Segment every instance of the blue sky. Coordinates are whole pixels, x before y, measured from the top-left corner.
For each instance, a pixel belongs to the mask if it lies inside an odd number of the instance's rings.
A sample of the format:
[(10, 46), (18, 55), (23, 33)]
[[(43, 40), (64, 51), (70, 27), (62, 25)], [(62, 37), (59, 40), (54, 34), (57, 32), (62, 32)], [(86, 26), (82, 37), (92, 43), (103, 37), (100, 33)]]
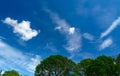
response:
[(40, 63), (42, 60), (51, 55), (55, 55), (58, 54), (69, 57), (70, 58), (77, 63), (78, 62), (83, 59), (88, 58), (94, 58), (101, 55), (115, 56), (119, 54), (120, 44), (120, 30), (120, 4), (119, 6), (120, 1), (118, 0), (101, 0), (99, 1), (91, 0), (41, 0), (0, 0), (0, 67), (3, 71), (8, 70), (14, 69), (20, 72), (20, 73), (30, 75), (28, 76), (33, 76), (35, 68), (36, 65)]

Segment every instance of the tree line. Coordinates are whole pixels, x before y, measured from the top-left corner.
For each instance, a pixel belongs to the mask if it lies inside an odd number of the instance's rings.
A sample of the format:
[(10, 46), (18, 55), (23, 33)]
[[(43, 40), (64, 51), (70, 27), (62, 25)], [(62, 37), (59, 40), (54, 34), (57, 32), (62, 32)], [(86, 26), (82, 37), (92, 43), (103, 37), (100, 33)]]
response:
[[(114, 58), (109, 56), (101, 55), (103, 56), (98, 56), (98, 57), (94, 59), (90, 58), (84, 59), (82, 60), (78, 63), (73, 62), (72, 60), (64, 56), (58, 55), (54, 55), (50, 56), (42, 61), (36, 66), (36, 68), (34, 76), (120, 76), (120, 53), (118, 56)], [(7, 71), (3, 74), (0, 76), (23, 76), (21, 75), (16, 71), (12, 70), (11, 71)]]

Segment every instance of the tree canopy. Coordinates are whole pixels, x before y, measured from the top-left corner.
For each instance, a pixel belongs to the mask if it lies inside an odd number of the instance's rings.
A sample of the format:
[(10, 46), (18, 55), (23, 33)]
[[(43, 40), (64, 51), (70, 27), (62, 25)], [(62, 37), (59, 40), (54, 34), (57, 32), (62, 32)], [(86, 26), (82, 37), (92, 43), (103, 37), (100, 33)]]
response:
[(120, 74), (120, 55), (117, 56), (117, 58), (113, 58), (109, 56), (100, 56), (95, 59), (89, 59), (91, 58), (85, 59), (81, 61), (77, 64), (76, 64), (71, 60), (63, 56), (57, 55), (54, 56), (51, 56), (42, 61), (42, 62), (36, 67), (35, 76), (119, 76)]
[(85, 59), (78, 63), (77, 66), (79, 71), (79, 75), (82, 75), (80, 76), (85, 75), (86, 75), (87, 70), (90, 65), (92, 64), (93, 60), (94, 59), (88, 59), (90, 58), (86, 59)]
[[(70, 59), (67, 58), (67, 57), (59, 55), (54, 55), (50, 56), (42, 61), (41, 62), (41, 63), (36, 66), (35, 73), (34, 75), (37, 76), (120, 76), (120, 53), (118, 56), (114, 58), (113, 57), (102, 55), (104, 56), (98, 56), (98, 57), (94, 59), (89, 59), (91, 58), (84, 59), (82, 60), (78, 63), (77, 64)], [(5, 71), (3, 75), (2, 72), (2, 71), (0, 72), (2, 75), (0, 75), (1, 76), (21, 76), (17, 71), (13, 70), (9, 71)]]
[(2, 75), (5, 76), (20, 76), (18, 72), (17, 71), (11, 70), (12, 71), (7, 71)]
[(57, 55), (53, 56), (51, 56), (44, 60), (36, 67), (35, 76), (69, 76), (73, 74), (74, 73), (74, 69), (76, 65), (73, 61), (63, 56)]
[(114, 76), (115, 75), (114, 72), (114, 62), (113, 58), (106, 56), (100, 56), (96, 58), (90, 65), (87, 69), (87, 74), (86, 72), (87, 76), (89, 75), (92, 76), (94, 75), (97, 76)]

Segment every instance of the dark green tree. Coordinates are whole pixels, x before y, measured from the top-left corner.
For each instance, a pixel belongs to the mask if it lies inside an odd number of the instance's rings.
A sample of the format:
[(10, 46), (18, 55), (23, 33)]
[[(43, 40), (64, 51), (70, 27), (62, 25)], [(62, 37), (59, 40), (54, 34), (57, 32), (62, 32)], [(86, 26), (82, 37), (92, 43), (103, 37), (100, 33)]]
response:
[(104, 74), (105, 71), (103, 63), (100, 62), (102, 61), (95, 60), (87, 67), (86, 72), (86, 76), (106, 76), (104, 75), (105, 73)]
[(117, 58), (116, 58), (114, 63), (116, 64), (115, 68), (116, 67), (115, 71), (116, 70), (117, 75), (120, 75), (120, 54), (118, 54)]
[(116, 59), (115, 58), (115, 63), (118, 64), (120, 64), (120, 55), (119, 53)]
[(7, 71), (1, 76), (20, 76), (18, 72), (13, 70), (9, 71)]
[(87, 69), (86, 73), (87, 75), (88, 76), (116, 76), (115, 66), (116, 66), (114, 63), (114, 59), (112, 57), (104, 56), (100, 56), (96, 58)]
[(55, 56), (51, 56), (42, 61), (36, 68), (35, 75), (36, 76), (71, 76), (75, 74), (75, 71), (74, 71), (76, 64), (71, 60), (63, 56), (59, 55), (53, 55)]
[(78, 75), (82, 76), (86, 76), (86, 72), (88, 67), (90, 66), (93, 61), (93, 59), (87, 58), (89, 59), (85, 59), (83, 60), (77, 64), (77, 68), (79, 71)]

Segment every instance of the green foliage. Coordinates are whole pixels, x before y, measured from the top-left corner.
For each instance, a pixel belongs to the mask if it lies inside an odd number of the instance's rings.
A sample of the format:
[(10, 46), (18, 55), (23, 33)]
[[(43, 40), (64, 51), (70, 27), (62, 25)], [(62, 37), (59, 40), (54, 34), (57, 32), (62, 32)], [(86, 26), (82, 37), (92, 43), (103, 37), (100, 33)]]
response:
[(5, 76), (20, 76), (19, 73), (13, 70), (9, 71), (7, 71), (2, 75)]
[(117, 75), (120, 75), (120, 53), (115, 60), (116, 67), (115, 65), (116, 68), (115, 68)]
[(79, 71), (79, 75), (86, 75), (87, 68), (90, 66), (93, 60), (94, 59), (85, 59), (83, 60), (77, 64), (77, 66)]
[(119, 54), (116, 59), (116, 61), (115, 59), (116, 64), (120, 64), (120, 54)]
[(116, 76), (114, 70), (115, 69), (114, 65), (115, 67), (114, 60), (112, 57), (104, 56), (100, 56), (95, 60), (100, 61), (98, 62), (102, 64), (102, 65), (100, 69), (101, 70), (102, 70), (103, 75), (106, 76)]
[[(107, 56), (100, 56), (95, 59), (89, 59), (91, 58), (85, 59), (81, 61), (77, 64), (76, 64), (70, 59), (69, 59), (66, 57), (59, 55), (57, 55), (51, 56), (45, 59), (39, 64), (36, 66), (35, 75), (36, 76), (120, 76), (120, 54), (115, 58), (114, 58)], [(13, 70), (9, 71), (7, 71), (1, 76), (20, 76), (19, 73)]]
[(82, 76), (119, 76), (120, 74), (120, 70), (119, 72), (120, 68), (120, 65), (116, 64), (115, 63), (113, 58), (112, 57), (104, 56), (101, 56), (97, 57), (97, 58), (93, 60), (94, 59), (86, 59), (82, 60), (79, 64), (78, 62), (79, 71), (79, 75)]
[(57, 55), (53, 56), (51, 56), (42, 61), (36, 68), (35, 75), (36, 76), (49, 76), (53, 75), (58, 76), (71, 76), (75, 74), (75, 71), (74, 71), (76, 64), (71, 60), (63, 56)]
[(95, 59), (85, 59), (81, 61), (76, 65), (72, 60), (68, 59), (65, 57), (59, 55), (51, 56), (42, 61), (36, 68), (35, 75), (36, 76), (52, 76), (50, 75), (57, 76), (120, 76), (120, 53), (116, 59), (115, 59), (111, 57), (107, 56), (100, 56)]

